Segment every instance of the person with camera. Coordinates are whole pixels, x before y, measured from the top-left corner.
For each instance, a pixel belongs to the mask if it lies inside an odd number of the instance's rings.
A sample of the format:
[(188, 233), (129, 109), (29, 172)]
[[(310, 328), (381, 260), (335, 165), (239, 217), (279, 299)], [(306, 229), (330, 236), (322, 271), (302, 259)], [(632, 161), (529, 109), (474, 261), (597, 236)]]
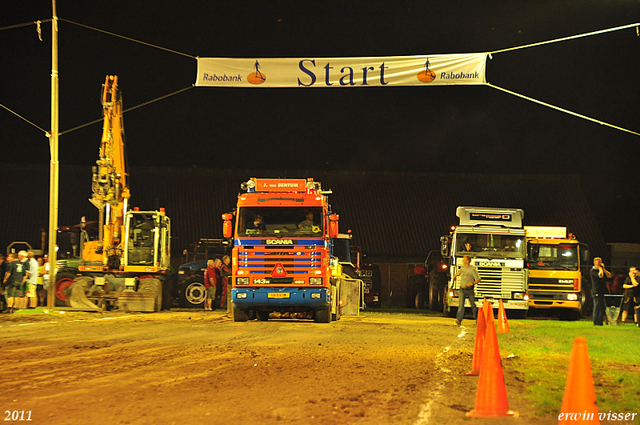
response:
[(592, 281), (591, 293), (593, 300), (593, 324), (596, 326), (603, 326), (605, 313), (605, 302), (604, 295), (607, 288), (606, 283), (606, 279), (612, 277), (612, 274), (605, 267), (601, 257), (594, 257), (594, 265), (590, 272), (591, 281)]
[(630, 267), (628, 276), (623, 285), (624, 290), (625, 290), (622, 307), (622, 323), (625, 323), (630, 311), (634, 316), (634, 322), (636, 326), (640, 326), (638, 319), (638, 309), (635, 308), (640, 304), (640, 276), (638, 276), (638, 272), (636, 267)]

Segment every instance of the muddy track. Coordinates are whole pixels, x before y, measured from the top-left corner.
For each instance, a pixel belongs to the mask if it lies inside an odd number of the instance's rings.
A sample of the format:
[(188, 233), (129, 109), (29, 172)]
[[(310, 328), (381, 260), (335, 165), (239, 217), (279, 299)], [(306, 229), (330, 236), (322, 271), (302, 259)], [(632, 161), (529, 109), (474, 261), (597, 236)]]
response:
[[(472, 362), (473, 329), (461, 329), (450, 320), (434, 316), (369, 313), (357, 318), (345, 318), (329, 325), (303, 321), (272, 320), (268, 322), (233, 323), (220, 312), (191, 311), (142, 315), (69, 313), (65, 315), (14, 316), (0, 319), (0, 347), (6, 366), (0, 369), (0, 408), (4, 411), (32, 411), (33, 424), (241, 424), (413, 424), (468, 423), (463, 414), (473, 408), (477, 378), (463, 377)], [(507, 372), (508, 391), (523, 391), (523, 385)], [(515, 404), (526, 410), (526, 400), (514, 394)], [(529, 423), (521, 416), (518, 423)]]

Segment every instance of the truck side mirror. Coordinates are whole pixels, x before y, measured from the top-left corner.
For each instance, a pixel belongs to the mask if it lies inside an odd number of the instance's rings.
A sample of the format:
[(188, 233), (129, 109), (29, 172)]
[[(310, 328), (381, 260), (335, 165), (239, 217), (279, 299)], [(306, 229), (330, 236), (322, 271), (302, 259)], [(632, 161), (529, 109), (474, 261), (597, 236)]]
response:
[(440, 252), (442, 256), (442, 257), (446, 258), (449, 257), (450, 244), (451, 242), (448, 236), (442, 236), (440, 239), (441, 244), (441, 248)]
[(228, 213), (226, 213), (222, 215), (222, 219), (224, 220), (223, 225), (223, 237), (226, 238), (230, 238), (233, 236), (233, 232), (232, 221), (233, 215)]
[(339, 232), (338, 230), (339, 228), (338, 222), (339, 216), (336, 214), (331, 214), (329, 217), (329, 238), (336, 238)]
[(588, 245), (584, 244), (580, 244), (581, 261), (583, 265), (587, 265), (589, 263), (590, 259), (590, 253)]

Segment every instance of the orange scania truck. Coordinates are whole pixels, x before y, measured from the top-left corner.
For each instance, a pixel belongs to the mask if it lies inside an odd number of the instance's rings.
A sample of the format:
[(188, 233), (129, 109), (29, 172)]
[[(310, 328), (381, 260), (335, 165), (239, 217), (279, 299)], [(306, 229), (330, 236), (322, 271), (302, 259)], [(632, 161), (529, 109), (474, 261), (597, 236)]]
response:
[(232, 288), (233, 320), (240, 323), (249, 319), (267, 320), (272, 312), (312, 318), (317, 322), (329, 323), (340, 318), (340, 289), (342, 270), (337, 258), (333, 256), (333, 240), (338, 234), (338, 215), (332, 213), (327, 196), (331, 191), (322, 191), (320, 183), (310, 179), (286, 179), (252, 178), (240, 185), (244, 191), (238, 195), (237, 208), (234, 214), (223, 214), (223, 233), (226, 238), (233, 237), (234, 243), (232, 254)]

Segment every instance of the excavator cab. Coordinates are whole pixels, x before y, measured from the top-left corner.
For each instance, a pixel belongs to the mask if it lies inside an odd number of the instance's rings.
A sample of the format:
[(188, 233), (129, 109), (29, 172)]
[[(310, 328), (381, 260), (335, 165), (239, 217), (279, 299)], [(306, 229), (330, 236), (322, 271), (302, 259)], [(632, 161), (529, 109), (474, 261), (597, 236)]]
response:
[(126, 231), (127, 237), (125, 243), (125, 254), (124, 261), (125, 271), (129, 268), (142, 266), (146, 268), (152, 268), (156, 271), (169, 268), (170, 219), (165, 215), (163, 211), (128, 211), (126, 218)]

